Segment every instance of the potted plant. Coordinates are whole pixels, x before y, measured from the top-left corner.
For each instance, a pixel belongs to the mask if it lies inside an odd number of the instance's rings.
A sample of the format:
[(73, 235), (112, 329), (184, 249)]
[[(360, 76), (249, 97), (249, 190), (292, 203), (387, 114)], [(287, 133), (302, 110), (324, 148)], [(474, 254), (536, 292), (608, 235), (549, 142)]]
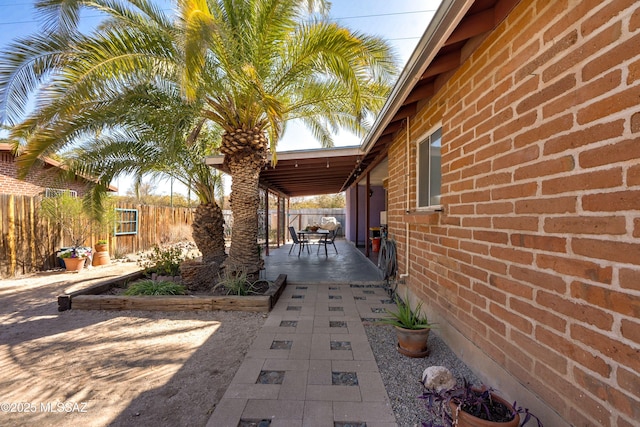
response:
[(65, 269), (68, 271), (81, 271), (85, 265), (86, 259), (91, 256), (91, 248), (82, 247), (76, 246), (78, 247), (67, 248), (63, 249), (58, 255), (63, 261), (65, 265)]
[[(422, 302), (418, 303), (413, 311), (409, 304), (396, 296), (395, 300), (396, 304), (396, 311), (391, 311), (387, 310), (389, 317), (380, 320), (380, 323), (391, 325), (395, 327), (398, 344), (397, 350), (402, 354), (411, 357), (426, 357), (429, 353), (427, 343), (430, 330), (435, 325), (428, 322), (427, 317), (421, 314), (422, 308)], [(408, 301), (408, 297), (404, 298)]]
[[(444, 389), (426, 388), (420, 398), (425, 400), (427, 408), (431, 417), (431, 421), (423, 423), (423, 427), (513, 427), (527, 424), (532, 418), (536, 419), (538, 427), (542, 427), (541, 421), (526, 408), (519, 407), (515, 402), (511, 404), (496, 394), (493, 389), (475, 387), (465, 379), (462, 385), (457, 385), (452, 388)], [(522, 424), (519, 423), (523, 414)]]
[(95, 251), (98, 252), (103, 252), (108, 251), (108, 246), (107, 248), (108, 242), (108, 241), (104, 239), (101, 239), (97, 241), (95, 245)]
[[(64, 260), (70, 258), (74, 260), (68, 262), (75, 264), (80, 262), (75, 259), (79, 258), (83, 259), (83, 264), (85, 259), (91, 256), (91, 249), (82, 247), (83, 243), (90, 232), (92, 225), (92, 221), (91, 216), (87, 213), (88, 209), (84, 205), (82, 199), (76, 198), (68, 192), (64, 192), (54, 197), (48, 197), (43, 199), (40, 206), (40, 214), (51, 223), (59, 228), (60, 237), (67, 237), (71, 244), (60, 251), (58, 257)], [(64, 265), (67, 266), (67, 260)]]
[(106, 265), (110, 263), (110, 259), (108, 249), (108, 241), (104, 239), (96, 241), (95, 248), (95, 253), (92, 260), (92, 265), (95, 266)]

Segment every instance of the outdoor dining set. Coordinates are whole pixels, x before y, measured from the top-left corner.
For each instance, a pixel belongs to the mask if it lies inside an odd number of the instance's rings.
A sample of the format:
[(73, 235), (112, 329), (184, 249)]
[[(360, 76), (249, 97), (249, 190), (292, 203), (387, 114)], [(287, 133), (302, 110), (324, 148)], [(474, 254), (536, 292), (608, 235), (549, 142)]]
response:
[(298, 246), (298, 255), (299, 257), (306, 247), (307, 253), (310, 253), (309, 246), (316, 244), (318, 255), (321, 246), (324, 246), (325, 256), (328, 256), (327, 247), (332, 244), (337, 254), (338, 252), (335, 243), (335, 239), (338, 233), (340, 227), (339, 223), (331, 223), (325, 223), (325, 229), (320, 226), (309, 226), (304, 229), (297, 230), (292, 226), (289, 227), (289, 232), (293, 243), (290, 249), (289, 254), (293, 251), (294, 247)]

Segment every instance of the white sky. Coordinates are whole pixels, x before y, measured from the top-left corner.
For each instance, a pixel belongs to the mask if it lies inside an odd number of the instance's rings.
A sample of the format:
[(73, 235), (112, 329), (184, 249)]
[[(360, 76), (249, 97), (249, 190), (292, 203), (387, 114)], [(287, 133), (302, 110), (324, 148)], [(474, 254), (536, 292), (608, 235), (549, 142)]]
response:
[[(403, 66), (406, 63), (440, 3), (440, 0), (332, 0), (331, 17), (340, 24), (366, 33), (380, 36), (388, 40), (395, 50)], [(38, 30), (32, 0), (0, 0), (0, 46), (5, 47), (14, 38), (31, 34)], [(278, 144), (278, 151), (301, 149), (320, 148), (319, 144), (303, 125), (289, 123), (282, 139)], [(335, 146), (360, 145), (360, 139), (351, 133), (342, 133), (334, 138)], [(131, 179), (123, 178), (113, 183), (119, 190), (124, 195), (131, 186)], [(170, 191), (170, 183), (158, 183), (157, 191), (167, 195)], [(88, 26), (95, 24), (99, 18), (88, 16), (81, 21)], [(186, 194), (186, 190), (176, 184), (173, 191)], [(164, 4), (171, 4), (165, 0), (158, 0)]]

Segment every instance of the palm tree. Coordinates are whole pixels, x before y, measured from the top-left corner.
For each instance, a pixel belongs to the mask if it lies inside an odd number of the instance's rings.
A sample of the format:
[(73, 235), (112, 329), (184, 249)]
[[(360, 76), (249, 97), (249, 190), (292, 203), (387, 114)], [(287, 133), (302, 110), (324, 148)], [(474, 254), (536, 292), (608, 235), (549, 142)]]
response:
[[(306, 124), (325, 148), (332, 145), (332, 134), (341, 127), (362, 134), (385, 100), (396, 68), (388, 45), (378, 38), (355, 32), (331, 22), (321, 12), (329, 5), (326, 0), (179, 0), (179, 19), (171, 21), (148, 0), (41, 0), (37, 5), (48, 19), (48, 32), (15, 42), (0, 60), (0, 120), (20, 123), (12, 129), (12, 137), (26, 140), (24, 155), (19, 160), (27, 168), (38, 158), (87, 137), (87, 133), (117, 132), (117, 123), (102, 121), (100, 106), (119, 96), (125, 88), (149, 85), (162, 88), (168, 82), (180, 82), (183, 96), (199, 110), (188, 141), (193, 141), (206, 120), (216, 124), (223, 130), (221, 150), (232, 177), (231, 207), (234, 218), (231, 248), (226, 263), (231, 271), (257, 273), (260, 263), (257, 241), (258, 178), (268, 150), (273, 154), (287, 122), (296, 119)], [(85, 35), (75, 30), (81, 6), (95, 7), (110, 16), (93, 34)], [(19, 120), (31, 92), (39, 88), (35, 112), (23, 120)]]
[(256, 245), (257, 235), (258, 181), (268, 148), (275, 156), (275, 147), (288, 121), (298, 119), (307, 125), (324, 146), (332, 146), (331, 134), (340, 127), (362, 134), (370, 117), (382, 106), (389, 89), (389, 83), (395, 72), (394, 61), (386, 43), (377, 38), (354, 32), (329, 21), (320, 15), (307, 15), (309, 7), (325, 6), (327, 2), (292, 0), (274, 0), (212, 1), (196, 0), (180, 2), (186, 38), (184, 48), (187, 65), (184, 70), (183, 85), (187, 99), (194, 100), (204, 93), (203, 116), (219, 125), (224, 131), (221, 150), (232, 179), (231, 207), (234, 219), (229, 257), (226, 262), (232, 270), (252, 273), (258, 271), (259, 255)]

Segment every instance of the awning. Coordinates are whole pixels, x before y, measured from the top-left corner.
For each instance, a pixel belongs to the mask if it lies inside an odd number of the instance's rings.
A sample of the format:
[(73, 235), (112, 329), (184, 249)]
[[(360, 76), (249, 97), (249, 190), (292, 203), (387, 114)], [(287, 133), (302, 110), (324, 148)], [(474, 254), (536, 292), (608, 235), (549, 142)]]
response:
[[(260, 185), (284, 196), (292, 197), (340, 193), (346, 180), (362, 159), (363, 153), (357, 145), (347, 147), (327, 148), (277, 152), (277, 163), (275, 167), (271, 166), (271, 155), (267, 159), (267, 163), (260, 173)], [(224, 156), (209, 156), (205, 160), (206, 164), (224, 172), (228, 173), (223, 164)]]

